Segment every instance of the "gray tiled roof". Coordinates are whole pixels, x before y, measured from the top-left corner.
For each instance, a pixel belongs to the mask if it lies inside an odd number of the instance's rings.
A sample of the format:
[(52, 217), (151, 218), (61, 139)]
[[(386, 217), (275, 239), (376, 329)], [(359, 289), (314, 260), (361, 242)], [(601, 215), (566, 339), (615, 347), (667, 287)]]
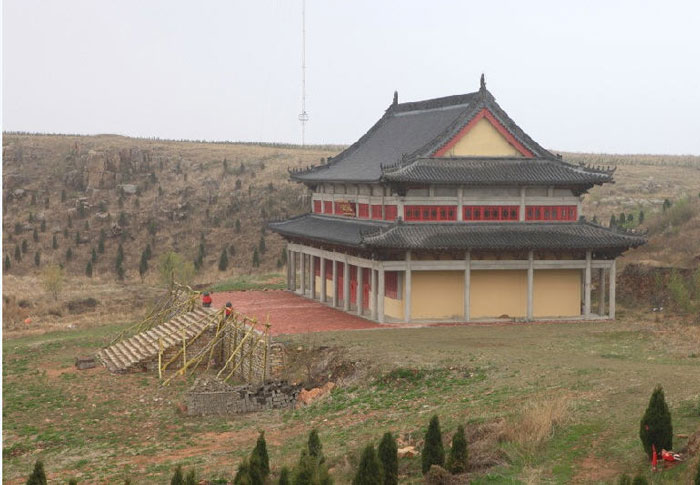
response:
[(556, 159), (542, 158), (456, 157), (454, 158), (422, 158), (406, 165), (385, 169), (382, 177), (383, 181), (399, 183), (418, 183), (453, 184), (457, 182), (464, 185), (535, 185), (539, 184), (556, 185), (594, 185), (611, 181), (613, 172), (574, 165)]
[(410, 160), (422, 156), (428, 156), (457, 134), (482, 108), (488, 108), (510, 133), (531, 152), (540, 157), (553, 157), (553, 155), (539, 145), (522, 131), (498, 105), (493, 97), (487, 90), (483, 89), (478, 92), (423, 101), (394, 104), (389, 107), (381, 119), (359, 140), (335, 157), (327, 164), (292, 173), (292, 178), (299, 181), (308, 182), (333, 181), (338, 182), (378, 182), (382, 174), (382, 166), (392, 165), (406, 159)]
[(493, 222), (447, 223), (396, 223), (378, 222), (308, 214), (288, 220), (269, 224), (271, 229), (285, 236), (293, 236), (346, 245), (373, 248), (416, 249), (623, 249), (644, 244), (646, 239), (640, 236), (621, 233), (587, 222), (562, 222), (550, 223), (520, 222), (498, 223)]

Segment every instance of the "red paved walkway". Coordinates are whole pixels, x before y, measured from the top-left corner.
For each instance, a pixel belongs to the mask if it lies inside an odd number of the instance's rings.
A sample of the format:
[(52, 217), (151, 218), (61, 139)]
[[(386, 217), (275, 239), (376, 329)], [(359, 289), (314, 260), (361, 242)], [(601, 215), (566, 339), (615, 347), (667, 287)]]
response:
[(227, 301), (231, 301), (237, 311), (251, 317), (256, 317), (260, 322), (264, 322), (268, 316), (271, 324), (271, 331), (272, 335), (342, 330), (350, 330), (387, 327), (329, 307), (316, 301), (311, 300), (285, 291), (277, 290), (275, 291), (244, 291), (213, 293), (213, 306), (218, 308), (224, 306)]

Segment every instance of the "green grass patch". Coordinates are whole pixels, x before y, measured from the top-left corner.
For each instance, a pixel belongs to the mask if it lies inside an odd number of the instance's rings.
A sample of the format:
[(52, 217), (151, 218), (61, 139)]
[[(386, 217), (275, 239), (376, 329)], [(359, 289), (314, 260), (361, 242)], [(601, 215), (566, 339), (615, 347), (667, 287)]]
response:
[(286, 287), (283, 275), (276, 273), (261, 275), (245, 275), (219, 282), (208, 288), (208, 291), (214, 292), (235, 291), (260, 290), (280, 290)]

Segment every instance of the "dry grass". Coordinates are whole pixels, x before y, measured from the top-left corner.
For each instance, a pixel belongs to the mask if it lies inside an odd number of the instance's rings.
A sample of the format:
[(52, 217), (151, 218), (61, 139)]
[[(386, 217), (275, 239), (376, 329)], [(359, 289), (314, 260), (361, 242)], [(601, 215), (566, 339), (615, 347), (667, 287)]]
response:
[(526, 405), (517, 418), (511, 421), (506, 421), (504, 432), (505, 439), (527, 447), (536, 447), (548, 440), (553, 434), (555, 429), (565, 423), (569, 415), (570, 399), (564, 395)]

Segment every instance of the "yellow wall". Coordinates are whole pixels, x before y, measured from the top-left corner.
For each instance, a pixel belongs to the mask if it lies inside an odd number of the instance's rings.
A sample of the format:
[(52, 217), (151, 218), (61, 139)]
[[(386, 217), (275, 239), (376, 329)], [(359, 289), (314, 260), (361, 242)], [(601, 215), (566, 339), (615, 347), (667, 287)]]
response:
[(404, 317), (404, 300), (398, 300), (387, 297), (384, 297), (384, 312), (385, 316), (402, 320)]
[(520, 157), (523, 155), (514, 148), (494, 127), (486, 118), (482, 118), (447, 152), (443, 156), (447, 157), (454, 156), (511, 156)]
[(420, 319), (462, 318), (464, 310), (464, 271), (413, 271), (412, 279), (411, 319)]
[(533, 304), (533, 317), (556, 316), (579, 316), (581, 312), (581, 271), (573, 269), (565, 270), (534, 270)]
[(527, 313), (527, 272), (515, 270), (479, 270), (471, 272), (470, 301), (470, 319), (485, 317), (499, 317), (505, 315), (512, 317), (525, 317)]

